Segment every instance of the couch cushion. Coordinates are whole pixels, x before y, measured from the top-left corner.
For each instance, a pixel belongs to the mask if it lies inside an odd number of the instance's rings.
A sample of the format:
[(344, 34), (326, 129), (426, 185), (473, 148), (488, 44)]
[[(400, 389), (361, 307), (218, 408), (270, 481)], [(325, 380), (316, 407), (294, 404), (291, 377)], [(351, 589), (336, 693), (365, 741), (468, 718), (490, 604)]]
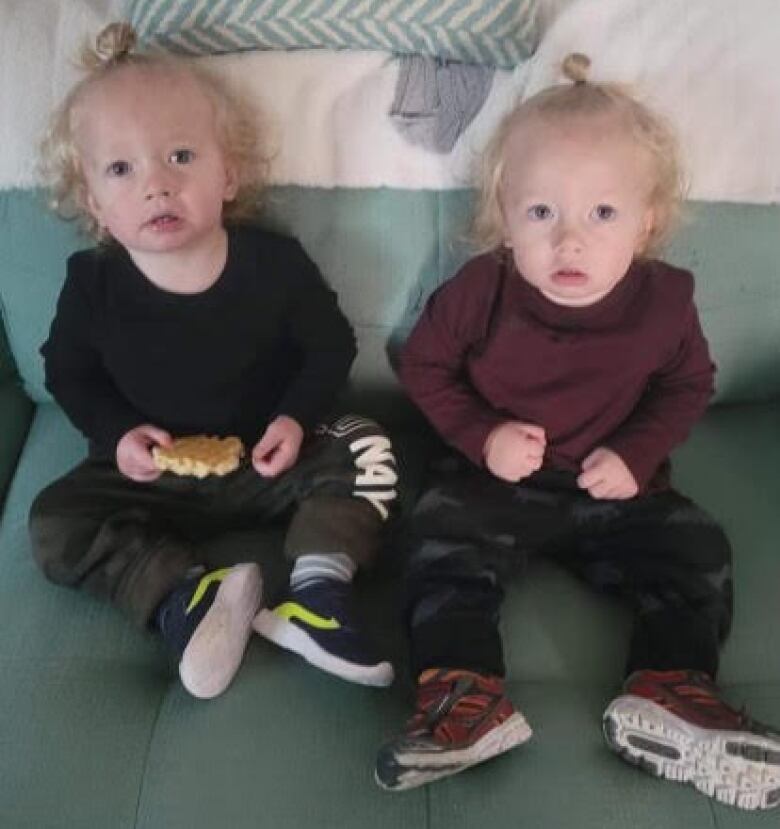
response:
[[(397, 549), (390, 545), (387, 564), (358, 581), (361, 608), (380, 647), (397, 665), (400, 680), (387, 692), (348, 685), (316, 671), (257, 637), (251, 642), (242, 670), (228, 693), (207, 705), (186, 696), (156, 639), (131, 627), (119, 614), (89, 596), (48, 584), (31, 562), (25, 517), (36, 491), (83, 456), (84, 443), (56, 406), (39, 406), (0, 527), (0, 708), (13, 714), (0, 724), (0, 825), (9, 826), (143, 827), (147, 829), (278, 826), (471, 827), (478, 821), (495, 827), (538, 826), (646, 827), (747, 826), (750, 816), (710, 803), (687, 788), (662, 785), (620, 762), (602, 746), (599, 715), (619, 683), (628, 631), (627, 612), (581, 588), (574, 579), (543, 562), (531, 567), (525, 582), (509, 589), (503, 617), (511, 693), (536, 729), (536, 738), (526, 747), (482, 768), (432, 787), (393, 797), (381, 793), (370, 778), (375, 749), (405, 718), (410, 700), (404, 667), (405, 645), (398, 615)], [(749, 703), (757, 717), (780, 723), (780, 653), (768, 632), (780, 573), (774, 529), (780, 462), (780, 404), (723, 408), (709, 414), (677, 459), (678, 483), (723, 521), (735, 544), (737, 608), (734, 630), (724, 653), (722, 680), (734, 704)], [(262, 548), (256, 535), (234, 536), (218, 554), (227, 559), (260, 558), (272, 590), (287, 573), (280, 561), (281, 528), (275, 528)], [(400, 440), (406, 465), (421, 462), (420, 446)]]
[(23, 393), (16, 382), (8, 380), (4, 381), (0, 380), (0, 410), (2, 417), (0, 424), (0, 505), (2, 503), (7, 487), (14, 472), (16, 464), (30, 421), (33, 407), (30, 401)]
[[(429, 829), (472, 829), (476, 826), (501, 828), (574, 827), (580, 829), (737, 829), (757, 826), (760, 817), (712, 802), (689, 787), (658, 780), (621, 761), (605, 747), (601, 734), (601, 713), (616, 690), (613, 684), (544, 682), (540, 683), (510, 682), (509, 693), (526, 715), (535, 733), (530, 742), (517, 750), (462, 775), (440, 781), (429, 788)], [(728, 687), (727, 695), (734, 704), (748, 703), (757, 716), (780, 722), (780, 687), (776, 684)]]

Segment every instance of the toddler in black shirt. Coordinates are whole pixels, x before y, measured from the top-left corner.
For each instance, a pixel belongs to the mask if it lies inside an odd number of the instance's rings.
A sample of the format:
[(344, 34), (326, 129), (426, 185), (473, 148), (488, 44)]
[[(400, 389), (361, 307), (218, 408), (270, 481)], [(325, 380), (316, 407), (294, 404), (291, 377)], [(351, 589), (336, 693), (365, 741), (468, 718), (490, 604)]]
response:
[[(372, 656), (352, 616), (350, 583), (357, 567), (371, 560), (396, 498), (396, 470), (390, 442), (375, 422), (349, 415), (321, 426), (345, 381), (356, 352), (353, 331), (317, 269), (296, 241), (236, 221), (253, 215), (263, 166), (253, 112), (217, 79), (188, 62), (134, 52), (135, 36), (130, 26), (115, 23), (103, 31), (83, 61), (89, 73), (71, 92), (55, 115), (44, 149), (56, 205), (79, 217), (101, 245), (72, 255), (48, 340), (43, 347), (47, 388), (91, 444), (88, 459), (40, 493), (31, 509), (30, 528), (35, 558), (51, 581), (86, 590), (114, 604), (141, 625), (154, 627), (177, 656), (182, 683), (193, 695), (209, 699), (225, 690), (238, 670), (253, 626), (263, 635), (332, 674), (363, 684), (386, 685), (392, 680), (392, 665)], [(294, 564), (287, 594), (273, 607), (262, 607), (260, 569), (254, 561), (211, 571), (195, 557), (193, 540), (224, 527), (259, 524), (296, 505), (284, 549)], [(184, 478), (158, 470), (151, 450), (170, 446), (175, 437), (195, 434), (241, 437), (249, 455), (239, 469), (223, 477)]]

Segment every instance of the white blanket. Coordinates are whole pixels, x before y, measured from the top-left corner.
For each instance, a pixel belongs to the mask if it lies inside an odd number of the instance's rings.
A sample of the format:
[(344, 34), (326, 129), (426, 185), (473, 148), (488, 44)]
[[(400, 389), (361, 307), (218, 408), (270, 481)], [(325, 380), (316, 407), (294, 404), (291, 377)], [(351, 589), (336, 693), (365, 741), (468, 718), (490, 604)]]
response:
[[(474, 160), (497, 122), (517, 95), (555, 81), (561, 59), (570, 51), (585, 51), (593, 60), (593, 78), (631, 82), (638, 93), (669, 114), (678, 127), (692, 173), (692, 198), (763, 203), (780, 201), (780, 16), (780, 2), (775, 0), (571, 0), (546, 34), (535, 57), (513, 72), (497, 72), (488, 101), (449, 155), (438, 155), (407, 143), (388, 118), (398, 71), (397, 62), (383, 53), (314, 51), (245, 53), (204, 59), (211, 67), (241, 83), (263, 110), (263, 123), (273, 158), (272, 182), (327, 187), (453, 188), (468, 185)], [(0, 188), (34, 185), (36, 153), (50, 109), (78, 75), (69, 61), (82, 41), (116, 16), (121, 0), (2, 0), (0, 12)]]
[[(388, 118), (398, 72), (398, 62), (390, 55), (378, 52), (306, 50), (293, 52), (254, 52), (200, 59), (217, 72), (241, 84), (263, 113), (261, 126), (268, 138), (273, 183), (317, 186), (439, 188), (468, 185), (472, 155), (469, 142), (460, 142), (453, 154), (440, 156), (408, 143)], [(37, 182), (37, 154), (50, 111), (80, 75), (72, 62), (82, 43), (91, 40), (106, 23), (120, 17), (121, 0), (1, 0), (0, 5), (0, 169), (0, 189), (34, 186)], [(489, 100), (468, 130), (480, 145), (514, 95), (515, 84), (512, 72), (497, 72)]]
[(338, 52), (312, 50), (292, 52), (263, 52), (206, 58), (206, 62), (214, 69), (245, 86), (266, 115), (265, 127), (273, 160), (271, 170), (273, 183), (329, 187), (394, 187), (418, 189), (445, 189), (470, 185), (475, 146), (481, 148), (493, 128), (515, 98), (525, 72), (523, 65), (513, 72), (496, 71), (488, 100), (450, 154), (438, 154), (410, 144), (389, 119), (399, 68), (397, 59), (380, 52)]

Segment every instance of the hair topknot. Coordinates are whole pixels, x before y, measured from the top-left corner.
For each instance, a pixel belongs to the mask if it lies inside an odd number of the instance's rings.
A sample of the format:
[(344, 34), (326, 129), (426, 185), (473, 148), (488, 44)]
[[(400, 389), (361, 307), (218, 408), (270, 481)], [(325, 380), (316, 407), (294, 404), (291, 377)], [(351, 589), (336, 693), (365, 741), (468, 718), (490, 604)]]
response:
[(81, 54), (81, 65), (88, 70), (93, 70), (120, 63), (131, 55), (137, 43), (137, 38), (134, 28), (127, 22), (115, 22), (106, 26), (96, 37), (95, 46), (85, 45)]
[(586, 83), (591, 63), (590, 59), (585, 55), (581, 53), (571, 53), (564, 58), (561, 68), (563, 75), (569, 80), (578, 85)]

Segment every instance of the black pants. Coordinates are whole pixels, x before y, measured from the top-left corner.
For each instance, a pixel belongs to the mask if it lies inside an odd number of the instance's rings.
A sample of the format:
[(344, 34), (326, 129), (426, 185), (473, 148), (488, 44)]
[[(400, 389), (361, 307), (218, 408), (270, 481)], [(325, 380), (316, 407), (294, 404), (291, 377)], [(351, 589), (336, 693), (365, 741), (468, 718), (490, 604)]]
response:
[(642, 668), (663, 670), (681, 668), (702, 670), (714, 677), (717, 670), (719, 646), (730, 629), (732, 610), (731, 549), (723, 530), (693, 502), (672, 490), (626, 500), (597, 501), (578, 488), (573, 475), (540, 472), (520, 484), (508, 484), (454, 456), (437, 466), (433, 484), (419, 501), (411, 521), (410, 555), (406, 573), (407, 609), (413, 676), (428, 667), (464, 668), (503, 676), (505, 671), (498, 623), (505, 579), (522, 570), (529, 556), (539, 554), (554, 558), (598, 590), (629, 599), (635, 614), (626, 673)]
[(42, 491), (32, 505), (29, 524), (34, 557), (47, 577), (54, 582), (86, 590), (116, 605), (141, 625), (146, 624), (160, 601), (196, 562), (191, 540), (224, 529), (257, 527), (297, 504), (285, 541), (285, 553), (291, 560), (308, 553), (347, 553), (359, 566), (371, 562), (377, 550), (384, 522), (393, 511), (396, 500), (396, 470), (390, 442), (376, 422), (347, 415), (318, 431), (304, 443), (296, 465), (274, 480), (260, 477), (246, 458), (238, 470), (223, 477), (210, 476), (201, 480), (164, 473), (152, 483), (137, 483), (122, 475), (111, 460), (88, 459)]

